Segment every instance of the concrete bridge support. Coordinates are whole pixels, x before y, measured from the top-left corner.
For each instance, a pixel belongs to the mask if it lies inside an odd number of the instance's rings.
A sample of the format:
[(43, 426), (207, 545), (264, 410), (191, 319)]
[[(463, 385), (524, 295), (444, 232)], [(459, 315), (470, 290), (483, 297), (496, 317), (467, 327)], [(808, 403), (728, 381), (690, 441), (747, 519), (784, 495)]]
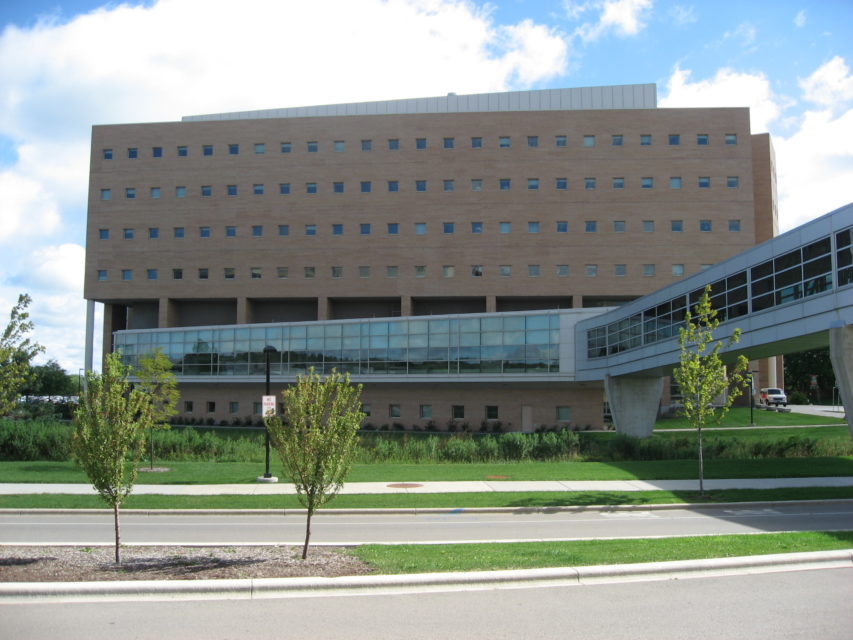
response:
[(605, 375), (605, 389), (616, 431), (641, 438), (651, 437), (656, 420), (665, 378), (657, 376), (652, 377), (630, 376), (615, 376)]
[(853, 438), (853, 325), (844, 326), (831, 328), (829, 332), (830, 356), (842, 402), (845, 409), (848, 426)]

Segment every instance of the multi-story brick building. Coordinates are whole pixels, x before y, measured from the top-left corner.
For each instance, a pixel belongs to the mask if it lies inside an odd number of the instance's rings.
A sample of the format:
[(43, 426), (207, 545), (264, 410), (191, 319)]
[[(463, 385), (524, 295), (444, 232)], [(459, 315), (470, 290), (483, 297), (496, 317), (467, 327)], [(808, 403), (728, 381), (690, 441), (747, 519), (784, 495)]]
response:
[[(483, 334), (465, 352), (453, 336), (442, 344), (408, 339), (397, 348), (392, 341), (333, 342), (349, 333), (384, 331), (370, 323), (326, 321), (462, 314), (486, 323), (517, 311), (602, 308), (636, 298), (772, 237), (776, 230), (773, 154), (768, 135), (751, 133), (748, 108), (658, 109), (653, 84), (460, 96), (189, 117), (180, 122), (94, 126), (92, 136), (85, 298), (104, 304), (104, 350), (113, 348), (115, 331), (130, 331), (138, 345), (165, 344), (181, 376), (185, 415), (226, 420), (258, 413), (260, 342), (271, 340), (266, 330), (306, 332), (308, 343), (285, 343), (274, 357), (273, 379), (284, 383), (308, 364), (335, 363), (363, 382), (374, 422), (464, 419), (474, 424), (489, 418), (524, 426), (567, 419), (584, 424), (601, 423), (602, 387), (539, 375), (530, 360), (513, 370), (505, 351), (495, 355)], [(212, 337), (196, 327), (234, 327), (250, 333)], [(121, 341), (129, 360), (145, 349)], [(322, 333), (326, 342), (310, 345), (311, 331)], [(514, 338), (504, 335), (496, 346), (508, 347)], [(434, 372), (425, 362), (442, 362)]]

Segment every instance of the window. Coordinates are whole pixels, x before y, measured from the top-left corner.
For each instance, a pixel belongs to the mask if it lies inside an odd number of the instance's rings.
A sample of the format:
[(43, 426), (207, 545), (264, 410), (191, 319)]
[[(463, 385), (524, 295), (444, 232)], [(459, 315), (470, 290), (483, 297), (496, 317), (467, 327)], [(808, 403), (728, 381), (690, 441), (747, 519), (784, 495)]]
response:
[(361, 223), (359, 226), (359, 231), (360, 235), (370, 235), (371, 233), (371, 228), (372, 228), (370, 223)]
[(102, 201), (106, 201), (111, 199), (111, 189), (107, 188), (105, 188), (100, 190), (100, 196)]
[(106, 281), (107, 279), (107, 270), (103, 269), (99, 270), (97, 270), (97, 280), (100, 281)]
[(151, 187), (150, 190), (150, 197), (153, 199), (159, 199), (161, 195), (161, 191), (160, 187)]
[(471, 179), (471, 190), (477, 192), (482, 191), (483, 186), (483, 182), (482, 179)]
[(476, 234), (482, 234), (483, 230), (483, 223), (481, 222), (471, 222), (471, 233)]
[(110, 239), (109, 238), (109, 229), (104, 228), (100, 228), (98, 234), (99, 232), (99, 239), (104, 240)]
[(112, 160), (113, 158), (113, 151), (114, 150), (106, 148), (102, 150), (102, 156), (103, 160)]
[(598, 265), (594, 264), (585, 264), (585, 275), (588, 277), (596, 277), (598, 270)]
[(739, 188), (739, 178), (736, 176), (727, 176), (726, 182), (727, 188)]
[(592, 177), (588, 177), (584, 179), (584, 186), (585, 190), (596, 190), (596, 178)]
[(538, 136), (527, 136), (527, 146), (530, 148), (537, 148), (539, 145), (539, 141)]
[(390, 235), (399, 235), (399, 224), (397, 223), (387, 223), (387, 234)]
[(199, 237), (202, 238), (209, 238), (210, 236), (210, 227), (206, 226), (203, 226), (199, 227)]
[(443, 180), (443, 190), (446, 192), (450, 192), (454, 191), (454, 187), (455, 185), (454, 180), (450, 179), (445, 179), (447, 180)]
[(134, 237), (134, 229), (132, 228), (127, 228), (123, 229), (123, 238), (127, 240), (135, 238)]
[(698, 187), (701, 188), (710, 188), (711, 181), (709, 176), (700, 176), (698, 179)]
[(281, 142), (280, 145), (280, 152), (283, 153), (291, 153), (292, 147), (292, 146), (291, 142)]
[(130, 159), (134, 159), (138, 158), (138, 149), (136, 148), (128, 148), (127, 151), (127, 157)]
[(423, 222), (417, 222), (419, 223), (415, 223), (415, 234), (418, 235), (425, 235), (427, 231), (427, 224)]
[(193, 401), (189, 400), (185, 400), (184, 403), (184, 412), (189, 413), (193, 412)]
[(681, 220), (672, 220), (671, 223), (671, 231), (674, 232), (682, 232), (683, 230), (683, 221)]
[(228, 151), (229, 155), (238, 155), (239, 153), (239, 144), (229, 144), (228, 147)]
[(443, 138), (443, 148), (446, 149), (453, 149), (454, 147), (455, 141), (453, 137), (447, 137)]
[(696, 144), (700, 146), (707, 146), (709, 143), (709, 135), (707, 134), (697, 134)]
[(363, 414), (368, 417), (372, 415), (372, 408), (371, 404), (367, 403), (361, 405), (361, 410)]
[(333, 142), (333, 151), (338, 152), (343, 152), (345, 149), (345, 142), (340, 140), (338, 140)]
[(288, 236), (289, 234), (289, 225), (285, 224), (281, 224), (283, 225), (278, 225), (278, 235), (281, 236)]
[(510, 148), (511, 146), (511, 138), (508, 136), (502, 136), (500, 137), (499, 138), (499, 148)]
[(135, 199), (136, 197), (136, 189), (134, 188), (126, 188), (125, 190), (126, 198), (129, 199)]
[(215, 401), (208, 401), (206, 404), (208, 413), (215, 413), (216, 404)]
[(401, 417), (401, 408), (399, 404), (389, 404), (388, 411), (388, 416), (392, 418), (397, 418)]
[(231, 415), (235, 415), (239, 414), (239, 402), (235, 401), (230, 401), (229, 404), (229, 412)]
[(536, 264), (528, 265), (528, 277), (539, 277), (540, 273), (540, 265)]
[(651, 177), (641, 177), (641, 188), (644, 189), (649, 189), (653, 188), (653, 178)]
[(209, 273), (207, 268), (199, 268), (198, 271), (198, 279), (203, 280), (207, 280), (209, 276)]
[(567, 422), (571, 420), (571, 406), (556, 406), (556, 420), (559, 422)]
[(727, 133), (724, 138), (725, 140), (725, 144), (728, 145), (736, 145), (737, 143), (737, 134), (733, 133)]
[(256, 195), (263, 195), (264, 193), (264, 185), (262, 184), (254, 184), (253, 187), (253, 194)]
[(595, 147), (595, 135), (583, 135), (583, 146), (588, 148)]
[(593, 233), (597, 232), (597, 221), (591, 220), (586, 220), (585, 223), (584, 229), (586, 233)]
[(471, 273), (472, 277), (482, 277), (483, 275), (483, 269), (482, 265), (472, 265), (471, 268)]
[(670, 188), (673, 189), (681, 189), (682, 185), (682, 178), (680, 177), (670, 177), (669, 181), (670, 183)]
[(305, 279), (311, 279), (315, 278), (316, 272), (315, 267), (311, 266), (307, 266), (303, 268), (303, 274)]
[(451, 416), (454, 419), (465, 419), (465, 410), (464, 405), (452, 405)]
[(684, 275), (684, 264), (672, 264), (671, 271), (673, 276), (679, 277)]
[(444, 265), (442, 268), (442, 273), (443, 277), (448, 278), (455, 277), (455, 265)]
[(425, 180), (416, 180), (415, 183), (416, 191), (421, 192), (422, 192), (426, 191), (427, 187), (427, 181)]
[(655, 264), (643, 264), (643, 277), (655, 277)]
[(184, 227), (175, 227), (174, 230), (174, 238), (180, 239), (185, 237), (185, 231)]
[(556, 267), (556, 275), (559, 277), (565, 277), (569, 276), (569, 265), (562, 264), (558, 264)]
[(280, 195), (286, 195), (290, 194), (291, 190), (291, 188), (290, 183), (280, 183), (279, 186), (279, 191)]
[(344, 228), (343, 224), (337, 223), (333, 224), (332, 225), (332, 235), (338, 236), (343, 235), (343, 232)]
[(699, 230), (702, 232), (712, 232), (712, 221), (708, 219), (704, 219), (699, 221)]
[(676, 146), (680, 145), (680, 134), (669, 134), (668, 137), (668, 144), (671, 146)]
[(426, 277), (427, 267), (424, 265), (415, 265), (414, 269), (415, 277), (418, 278), (422, 278)]
[(307, 152), (311, 153), (315, 153), (318, 152), (318, 142), (316, 141), (307, 141), (306, 144), (306, 148)]
[(568, 221), (557, 221), (556, 224), (556, 232), (559, 233), (567, 233), (568, 231)]
[(567, 190), (568, 184), (567, 178), (555, 178), (555, 188), (558, 190)]
[(213, 146), (211, 145), (203, 145), (203, 156), (212, 156), (213, 154)]
[(343, 276), (343, 266), (332, 266), (331, 269), (331, 277), (334, 278), (342, 278)]
[(502, 277), (511, 277), (512, 273), (512, 265), (499, 265), (499, 275)]
[(398, 266), (386, 266), (386, 277), (391, 278), (397, 278), (399, 275), (399, 270)]
[(508, 234), (511, 233), (511, 222), (500, 222), (499, 225), (499, 229), (500, 233), (504, 234)]
[(263, 235), (263, 226), (261, 225), (253, 225), (252, 228), (252, 237), (262, 237)]
[(739, 232), (741, 229), (741, 221), (738, 219), (733, 219), (728, 221), (728, 230), (731, 232)]
[(455, 230), (455, 223), (451, 222), (444, 222), (442, 226), (444, 235), (445, 234), (453, 234)]
[(624, 177), (614, 177), (612, 180), (612, 188), (615, 189), (623, 189), (624, 187)]
[(316, 225), (314, 224), (308, 224), (306, 225), (305, 226), (305, 235), (308, 236), (316, 236)]
[(640, 137), (640, 145), (643, 146), (651, 146), (652, 142), (652, 138), (651, 134), (641, 134)]
[(534, 234), (539, 233), (540, 229), (540, 223), (537, 221), (528, 221), (527, 227), (528, 233)]
[(642, 220), (642, 228), (643, 232), (649, 233), (655, 231), (655, 224), (653, 220)]
[(235, 268), (231, 267), (225, 267), (223, 271), (224, 271), (224, 279), (226, 279), (230, 280), (235, 279)]
[(624, 277), (627, 273), (627, 268), (626, 264), (614, 264), (614, 275), (618, 277)]
[(370, 276), (370, 266), (359, 266), (358, 269), (358, 273), (360, 278), (369, 278)]
[(367, 139), (365, 140), (361, 140), (361, 151), (366, 152), (372, 151), (372, 140)]
[(485, 418), (488, 420), (497, 420), (499, 415), (498, 410), (498, 405), (485, 405)]
[(371, 181), (361, 181), (360, 184), (360, 192), (363, 193), (370, 193), (372, 188), (372, 184)]
[(254, 151), (256, 155), (260, 155), (265, 154), (265, 144), (263, 143), (255, 143), (254, 146)]
[(567, 145), (567, 136), (563, 135), (556, 135), (555, 138), (555, 146), (558, 147), (566, 147)]
[(152, 148), (152, 157), (155, 158), (161, 158), (163, 154), (163, 150), (162, 147), (156, 146)]
[(419, 417), (422, 419), (428, 419), (432, 418), (432, 405), (419, 405)]
[(427, 148), (427, 139), (425, 138), (416, 138), (415, 143), (415, 148), (418, 150), (423, 150)]
[(177, 146), (177, 156), (180, 157), (187, 157), (188, 155), (188, 147), (186, 146)]
[(172, 275), (174, 280), (182, 280), (183, 278), (183, 269), (179, 268), (173, 268), (172, 271)]
[(614, 134), (611, 138), (611, 145), (614, 146), (623, 146), (623, 135), (621, 134)]
[(528, 178), (527, 183), (527, 189), (530, 190), (538, 190), (539, 188), (539, 179), (537, 178)]
[(148, 235), (149, 239), (158, 239), (159, 237), (159, 228), (155, 227), (153, 227), (148, 229)]
[(625, 233), (626, 225), (625, 221), (619, 220), (615, 220), (613, 223), (613, 231), (617, 233)]
[(388, 151), (389, 150), (399, 150), (400, 146), (399, 143), (399, 139), (388, 139), (387, 144)]
[(396, 180), (392, 180), (387, 182), (388, 192), (398, 192), (399, 190), (399, 182)]
[(212, 186), (210, 185), (205, 185), (201, 186), (201, 196), (204, 197), (211, 197), (212, 193)]
[(317, 192), (317, 183), (311, 182), (307, 183), (306, 184), (306, 193), (309, 194), (316, 194)]
[(482, 137), (472, 137), (471, 140), (471, 148), (474, 149), (478, 149), (482, 148), (483, 144), (483, 140)]
[(122, 269), (121, 272), (122, 280), (124, 281), (128, 281), (132, 280), (133, 274), (133, 270), (131, 269)]
[(280, 266), (276, 268), (276, 274), (278, 279), (287, 279), (288, 277), (288, 267), (287, 267)]

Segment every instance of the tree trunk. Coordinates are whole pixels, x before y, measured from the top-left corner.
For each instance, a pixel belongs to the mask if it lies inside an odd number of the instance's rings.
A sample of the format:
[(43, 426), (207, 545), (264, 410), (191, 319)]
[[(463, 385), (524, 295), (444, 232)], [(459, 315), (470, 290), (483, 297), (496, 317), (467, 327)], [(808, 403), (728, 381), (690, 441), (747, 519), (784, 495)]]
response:
[(115, 560), (116, 564), (121, 564), (120, 549), (120, 536), (119, 513), (119, 503), (117, 502), (113, 505), (114, 507), (115, 538)]
[(150, 468), (152, 472), (154, 468), (154, 451), (153, 434), (153, 430), (149, 429), (150, 456)]
[(303, 561), (307, 558), (308, 547), (309, 547), (311, 520), (314, 511), (313, 505), (308, 507), (307, 512), (306, 529), (306, 533), (302, 556)]
[(704, 489), (704, 462), (703, 455), (702, 432), (701, 425), (698, 430), (698, 444), (699, 466), (699, 483), (700, 497), (704, 497), (705, 494)]

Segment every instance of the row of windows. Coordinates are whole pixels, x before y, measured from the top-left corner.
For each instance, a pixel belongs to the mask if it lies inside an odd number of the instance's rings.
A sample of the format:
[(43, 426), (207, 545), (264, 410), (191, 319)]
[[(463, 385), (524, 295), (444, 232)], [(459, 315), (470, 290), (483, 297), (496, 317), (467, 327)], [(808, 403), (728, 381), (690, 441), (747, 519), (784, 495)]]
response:
[[(442, 137), (438, 146), (443, 149), (454, 149), (466, 146), (473, 149), (485, 148), (484, 137), (475, 136), (464, 140), (453, 137)], [(520, 136), (523, 146), (530, 148), (538, 148), (546, 144), (545, 139), (537, 135)], [(580, 137), (581, 147), (590, 148), (598, 146), (601, 139), (607, 140), (606, 136), (588, 134)], [(667, 146), (678, 146), (689, 138), (679, 133), (670, 133), (665, 136)], [(609, 145), (616, 147), (626, 146), (627, 138), (622, 134), (611, 134), (609, 138)], [(363, 139), (356, 143), (356, 148), (363, 152), (373, 151), (376, 145), (372, 139)], [(496, 142), (497, 148), (505, 149), (513, 147), (513, 136), (498, 136)], [(694, 138), (696, 146), (710, 146), (712, 141), (710, 134), (698, 133)], [(401, 150), (400, 138), (390, 138), (385, 141), (384, 148), (391, 151)], [(413, 139), (413, 149), (422, 150), (429, 148), (428, 139), (423, 136)], [(636, 140), (640, 146), (653, 146), (653, 134), (640, 134)], [(569, 138), (565, 135), (554, 135), (553, 147), (569, 147)], [(258, 142), (249, 146), (255, 155), (262, 155), (267, 153), (267, 143)], [(347, 140), (332, 140), (331, 147), (332, 152), (345, 152), (347, 145)], [(304, 150), (309, 153), (316, 153), (320, 151), (320, 143), (316, 140), (304, 142)], [(225, 146), (227, 155), (239, 155), (241, 151), (240, 143), (230, 143)], [(295, 147), (291, 141), (279, 142), (279, 153), (291, 153)], [(136, 159), (141, 157), (139, 147), (127, 147), (126, 152), (127, 159)], [(737, 145), (737, 133), (726, 133), (723, 137), (724, 145)], [(178, 145), (175, 149), (175, 157), (189, 157), (189, 147), (185, 145)], [(164, 157), (164, 147), (154, 146), (150, 148), (150, 158), (160, 158)], [(201, 149), (202, 156), (213, 156), (215, 148), (214, 144), (202, 144)], [(115, 156), (113, 148), (102, 148), (102, 156), (103, 160), (112, 160)]]
[[(506, 278), (519, 274), (512, 265), (497, 265), (497, 275)], [(540, 277), (542, 273), (542, 264), (528, 264), (524, 272), (527, 277)], [(441, 276), (445, 278), (457, 277), (457, 269), (456, 265), (442, 265)], [(628, 276), (628, 265), (623, 263), (613, 264), (613, 275), (619, 277)], [(346, 274), (345, 266), (331, 266), (329, 274), (332, 279), (344, 278)], [(597, 277), (600, 271), (598, 264), (585, 264), (583, 274), (587, 277)], [(428, 276), (428, 265), (414, 265), (412, 275), (416, 278), (424, 278)], [(645, 278), (657, 276), (656, 264), (642, 264), (642, 274)], [(556, 277), (570, 277), (570, 268), (568, 264), (554, 265)], [(385, 278), (400, 278), (400, 267), (395, 265), (385, 266)], [(470, 265), (467, 270), (471, 277), (483, 277), (485, 272), (483, 265)], [(225, 280), (234, 280), (239, 276), (235, 267), (223, 267), (222, 276)], [(307, 279), (315, 279), (318, 274), (316, 266), (306, 266), (302, 268), (302, 276)], [(359, 266), (355, 270), (358, 278), (370, 278), (372, 271), (371, 266)], [(261, 279), (263, 275), (263, 267), (250, 267), (246, 275), (251, 279)], [(276, 267), (275, 278), (286, 279), (291, 275), (288, 266)], [(684, 264), (671, 264), (671, 275), (677, 277), (685, 275)], [(160, 271), (156, 268), (145, 269), (146, 280), (159, 280)], [(197, 276), (198, 280), (207, 280), (211, 278), (210, 268), (197, 268)], [(130, 281), (134, 279), (134, 269), (120, 269), (121, 280)], [(173, 280), (183, 280), (185, 273), (184, 268), (173, 268), (171, 272)], [(109, 281), (109, 270), (101, 269), (97, 271), (97, 281)], [(701, 265), (704, 270), (712, 265)]]
[[(461, 226), (454, 222), (443, 222), (440, 227), (442, 233), (446, 235), (455, 234)], [(583, 224), (583, 232), (596, 234), (599, 230), (599, 220), (585, 220)], [(374, 227), (373, 223), (361, 223), (356, 226), (358, 235), (373, 235)], [(470, 222), (469, 231), (473, 234), (483, 234), (486, 230), (486, 223), (478, 221)], [(713, 219), (699, 219), (697, 228), (701, 232), (713, 232)], [(527, 233), (536, 234), (542, 232), (543, 226), (540, 221), (527, 221), (526, 226)], [(345, 236), (346, 226), (342, 223), (334, 223), (330, 225), (331, 236)], [(384, 231), (386, 235), (393, 236), (400, 235), (400, 223), (386, 223)], [(613, 220), (611, 229), (615, 233), (623, 233), (627, 231), (627, 222), (623, 220)], [(250, 237), (258, 238), (264, 237), (264, 225), (250, 225)], [(684, 221), (680, 219), (670, 220), (670, 232), (684, 232)], [(224, 237), (229, 238), (239, 237), (239, 227), (229, 225), (224, 227)], [(646, 233), (656, 232), (655, 220), (642, 220), (641, 230)], [(499, 222), (497, 227), (500, 234), (512, 234), (512, 221)], [(569, 233), (569, 221), (556, 221), (554, 228), (555, 233)], [(198, 231), (198, 238), (208, 238), (212, 237), (212, 226), (199, 226)], [(123, 228), (120, 236), (126, 240), (136, 239), (136, 228)], [(314, 236), (318, 235), (318, 224), (308, 224), (304, 226), (304, 236)], [(740, 232), (741, 224), (739, 219), (727, 220), (727, 229), (731, 232)], [(427, 235), (427, 223), (414, 223), (414, 235)], [(159, 227), (148, 227), (147, 234), (148, 239), (159, 239), (161, 235)], [(186, 238), (186, 227), (172, 227), (173, 238)], [(98, 231), (99, 240), (108, 240), (111, 236), (111, 229), (101, 227)], [(290, 225), (277, 225), (277, 235), (282, 236), (290, 236)]]
[[(544, 183), (538, 178), (527, 178), (526, 183), (526, 191), (539, 191)], [(596, 177), (585, 177), (583, 181), (583, 190), (597, 190), (599, 182)], [(699, 176), (696, 180), (696, 188), (709, 189), (712, 185), (711, 176)], [(638, 186), (642, 189), (654, 189), (654, 177), (648, 176), (639, 178)], [(508, 191), (512, 189), (512, 178), (499, 178), (497, 182), (498, 191)], [(484, 179), (470, 179), (470, 191), (481, 193), (484, 189)], [(617, 190), (625, 189), (627, 183), (625, 177), (612, 177), (611, 188)], [(569, 189), (569, 180), (565, 178), (554, 178), (554, 189), (562, 191)], [(456, 190), (456, 179), (444, 179), (440, 188), (445, 192), (452, 192)], [(358, 193), (373, 193), (373, 181), (359, 181)], [(735, 189), (740, 187), (738, 176), (727, 176), (724, 183), (728, 189)], [(684, 183), (681, 176), (669, 177), (669, 187), (676, 190), (681, 189)], [(213, 185), (201, 185), (198, 192), (201, 197), (212, 197), (214, 193)], [(136, 187), (124, 187), (125, 199), (137, 199), (140, 193)], [(414, 192), (426, 192), (428, 188), (428, 180), (414, 180)], [(318, 182), (305, 182), (305, 194), (319, 194)], [(261, 196), (266, 194), (266, 189), (264, 184), (252, 184), (251, 195)], [(103, 201), (112, 200), (113, 188), (101, 188), (99, 198)], [(341, 181), (332, 183), (332, 193), (346, 193), (346, 183)], [(235, 197), (239, 195), (239, 186), (234, 184), (225, 186), (226, 196)], [(278, 188), (279, 195), (289, 195), (292, 191), (291, 183), (279, 183)], [(391, 180), (386, 183), (387, 192), (400, 192), (400, 181)], [(159, 199), (162, 195), (162, 187), (150, 187), (148, 192), (151, 199)], [(188, 191), (186, 186), (177, 186), (174, 193), (176, 198), (187, 198)]]

